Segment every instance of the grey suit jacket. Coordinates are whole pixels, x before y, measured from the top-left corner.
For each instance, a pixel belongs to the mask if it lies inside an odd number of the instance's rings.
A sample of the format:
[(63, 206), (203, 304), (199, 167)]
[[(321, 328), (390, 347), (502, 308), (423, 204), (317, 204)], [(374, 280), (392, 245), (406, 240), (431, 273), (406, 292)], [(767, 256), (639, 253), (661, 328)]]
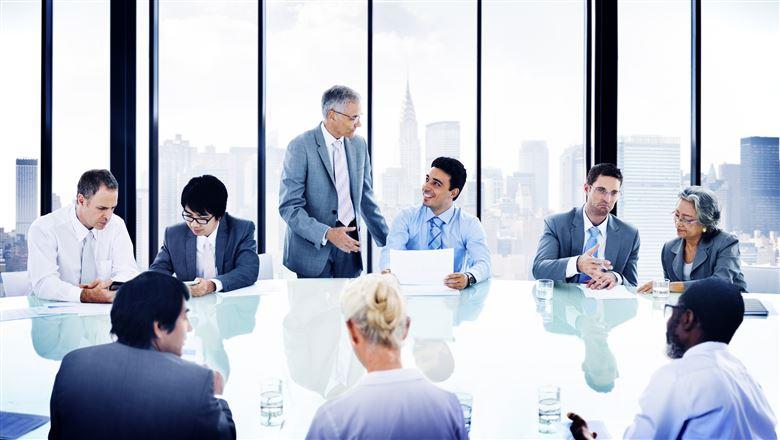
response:
[(662, 249), (661, 260), (665, 277), (671, 281), (682, 281), (686, 289), (692, 284), (707, 278), (714, 277), (736, 285), (743, 291), (747, 291), (747, 285), (740, 268), (740, 257), (739, 242), (737, 237), (721, 230), (709, 240), (703, 240), (699, 243), (693, 263), (691, 274), (691, 281), (683, 281), (684, 251), (684, 239), (676, 238), (665, 243)]
[[(254, 234), (254, 224), (250, 221), (233, 217), (226, 213), (220, 221), (217, 238), (215, 257), (218, 274), (216, 278), (222, 283), (223, 291), (231, 291), (254, 284), (257, 280), (259, 268), (259, 262)], [(164, 242), (149, 270), (164, 273), (169, 275), (176, 274), (177, 278), (183, 281), (192, 281), (196, 276), (197, 238), (184, 222), (176, 225), (166, 228)]]
[[(566, 268), (569, 258), (582, 254), (582, 248), (584, 241), (584, 234), (583, 207), (578, 207), (564, 213), (555, 214), (547, 217), (544, 221), (545, 225), (543, 234), (541, 235), (533, 265), (533, 275), (535, 279), (548, 279), (564, 281), (573, 281), (566, 279)], [(613, 264), (613, 271), (620, 273), (625, 280), (624, 284), (637, 286), (637, 265), (640, 242), (638, 230), (631, 225), (609, 214), (606, 245), (604, 257)]]
[(214, 396), (212, 371), (182, 359), (174, 354), (158, 352), (152, 349), (140, 349), (116, 342), (76, 350), (65, 356), (56, 377), (50, 401), (51, 427), (49, 438), (86, 439), (188, 439), (193, 438), (234, 439), (236, 435), (231, 413), (226, 402)]
[[(316, 276), (322, 272), (334, 246), (329, 242), (322, 246), (322, 240), (328, 228), (336, 226), (338, 202), (332, 163), (321, 129), (319, 125), (292, 140), (287, 148), (282, 172), (279, 196), (279, 213), (287, 224), (283, 262), (286, 267), (300, 275), (310, 277)], [(358, 135), (351, 139), (345, 138), (344, 143), (349, 173), (351, 197), (357, 219), (363, 218), (370, 232), (379, 246), (385, 245), (388, 228), (375, 199), (372, 187), (372, 178), (370, 161), (365, 140)]]

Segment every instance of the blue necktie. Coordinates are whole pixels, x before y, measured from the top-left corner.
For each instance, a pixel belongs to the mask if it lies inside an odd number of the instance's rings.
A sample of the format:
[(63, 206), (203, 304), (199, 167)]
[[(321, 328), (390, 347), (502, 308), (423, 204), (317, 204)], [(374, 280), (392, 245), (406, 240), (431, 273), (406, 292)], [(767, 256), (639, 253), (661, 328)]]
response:
[(430, 232), (429, 236), (428, 249), (434, 250), (443, 248), (442, 237), (443, 232), (441, 228), (444, 222), (438, 217), (434, 217), (429, 220), (430, 226)]
[[(584, 253), (595, 246), (598, 242), (598, 237), (600, 233), (599, 229), (595, 226), (592, 226), (588, 231), (589, 236), (583, 248), (582, 253)], [(587, 274), (579, 274), (578, 283), (585, 283), (591, 279)], [(598, 255), (598, 249), (596, 253)]]

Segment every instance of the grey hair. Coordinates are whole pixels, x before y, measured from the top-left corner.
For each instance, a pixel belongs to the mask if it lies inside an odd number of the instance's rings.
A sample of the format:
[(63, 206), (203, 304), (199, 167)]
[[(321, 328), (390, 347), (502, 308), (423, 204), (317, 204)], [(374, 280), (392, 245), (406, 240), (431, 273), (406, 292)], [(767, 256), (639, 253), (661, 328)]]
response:
[(88, 199), (91, 197), (100, 189), (101, 185), (110, 190), (118, 190), (118, 183), (116, 179), (110, 171), (105, 169), (93, 169), (87, 171), (82, 174), (78, 182), (77, 189), (77, 195), (80, 194)]
[(360, 95), (355, 91), (347, 86), (339, 85), (334, 85), (323, 93), (322, 98), (322, 110), (323, 118), (327, 118), (328, 112), (332, 109), (339, 111), (343, 111), (348, 102), (360, 102)]
[(718, 200), (714, 192), (700, 186), (689, 186), (681, 191), (678, 195), (680, 199), (693, 203), (695, 209), (697, 214), (697, 221), (705, 228), (712, 230), (716, 229), (721, 216), (721, 211)]
[(399, 348), (403, 341), (407, 323), (405, 302), (400, 292), (400, 286), (394, 275), (373, 273), (362, 276), (352, 281), (342, 292), (340, 301), (343, 315), (355, 325), (363, 336), (372, 344), (376, 344), (391, 348)]

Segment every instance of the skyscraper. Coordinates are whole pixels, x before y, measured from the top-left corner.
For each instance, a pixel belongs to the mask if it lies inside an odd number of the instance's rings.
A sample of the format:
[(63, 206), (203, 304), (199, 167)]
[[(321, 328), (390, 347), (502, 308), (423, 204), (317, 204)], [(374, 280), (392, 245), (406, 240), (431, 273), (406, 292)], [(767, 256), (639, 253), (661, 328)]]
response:
[(458, 121), (442, 121), (431, 123), (426, 125), (426, 153), (425, 168), (429, 167), (433, 160), (442, 156), (455, 158), (459, 158), (460, 148), (460, 125)]
[(421, 168), (420, 159), (421, 155), (416, 114), (410, 90), (409, 80), (407, 80), (405, 97), (402, 107), (399, 137), (400, 167), (405, 170), (407, 174), (408, 182), (414, 182), (416, 184), (421, 181)]
[(16, 159), (16, 233), (25, 236), (31, 224), (37, 218), (38, 196), (38, 159)]
[(660, 262), (661, 250), (664, 242), (676, 236), (671, 214), (674, 209), (680, 187), (681, 176), (680, 163), (680, 145), (679, 138), (675, 138), (650, 135), (623, 137), (618, 138), (618, 164), (624, 177), (622, 188), (623, 195), (617, 202), (619, 217), (638, 228), (641, 241), (638, 266), (639, 278), (644, 280), (660, 278), (662, 274)]
[(535, 211), (539, 210), (544, 213), (549, 209), (549, 152), (545, 141), (541, 140), (530, 140), (522, 142), (519, 154), (519, 164), (518, 168), (521, 173), (532, 174), (534, 177), (534, 183), (532, 191), (532, 204), (531, 208)]
[(568, 210), (575, 206), (581, 206), (584, 202), (583, 184), (585, 180), (584, 149), (582, 145), (573, 145), (564, 150), (560, 158), (561, 166), (560, 174), (561, 182), (561, 195), (560, 210)]
[(758, 230), (765, 234), (780, 229), (780, 152), (778, 144), (778, 137), (760, 137), (754, 136), (741, 139), (740, 160), (740, 167), (742, 212), (751, 214), (742, 216), (742, 229), (748, 233)]

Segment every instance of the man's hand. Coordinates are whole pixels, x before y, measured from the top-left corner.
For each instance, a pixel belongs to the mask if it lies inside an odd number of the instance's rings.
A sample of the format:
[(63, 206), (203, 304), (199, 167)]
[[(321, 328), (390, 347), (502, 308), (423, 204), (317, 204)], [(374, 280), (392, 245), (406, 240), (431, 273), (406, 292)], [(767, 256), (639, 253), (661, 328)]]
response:
[(453, 273), (444, 278), (444, 282), (445, 286), (453, 289), (462, 290), (468, 286), (468, 276), (464, 273)]
[(572, 422), (570, 427), (570, 431), (575, 440), (589, 440), (597, 438), (597, 432), (590, 432), (587, 425), (587, 422), (578, 415), (574, 413), (570, 412), (566, 415)]
[(87, 284), (83, 284), (78, 287), (82, 288), (80, 299), (81, 303), (109, 303), (113, 302), (115, 292), (109, 290), (109, 287), (113, 281), (111, 279), (103, 281), (99, 279), (97, 279)]
[(612, 267), (611, 262), (592, 257), (597, 252), (599, 245), (597, 244), (578, 257), (577, 262), (577, 266), (578, 272), (583, 273), (593, 278), (597, 278), (596, 275), (602, 273), (602, 269), (610, 270)]
[(637, 288), (636, 292), (639, 293), (651, 293), (653, 288), (653, 283), (652, 281), (648, 281), (642, 285)]
[(214, 282), (206, 279), (196, 278), (197, 284), (189, 286), (190, 294), (194, 297), (200, 297), (213, 292), (216, 290), (216, 286)]
[(348, 235), (348, 232), (356, 231), (356, 227), (331, 227), (326, 233), (326, 239), (342, 251), (348, 253), (360, 251), (360, 243)]
[(212, 370), (213, 372), (213, 386), (215, 395), (222, 395), (224, 390), (224, 380), (220, 372), (216, 370)]
[(614, 287), (617, 283), (617, 275), (613, 272), (600, 272), (594, 277), (586, 283), (586, 286), (591, 289), (597, 290), (610, 289)]

